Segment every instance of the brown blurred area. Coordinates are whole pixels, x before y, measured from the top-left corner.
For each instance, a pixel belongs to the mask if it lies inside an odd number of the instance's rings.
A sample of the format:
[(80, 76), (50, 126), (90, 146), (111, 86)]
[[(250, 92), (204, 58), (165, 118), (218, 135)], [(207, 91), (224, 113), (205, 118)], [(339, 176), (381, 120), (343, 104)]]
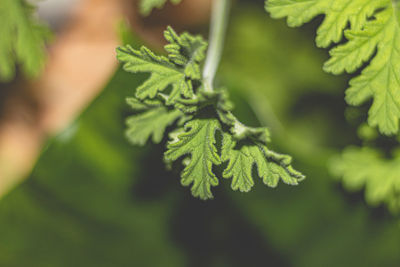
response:
[(119, 37), (117, 33), (117, 25), (124, 18), (130, 23), (135, 33), (147, 43), (154, 47), (160, 47), (163, 43), (162, 32), (167, 25), (173, 25), (178, 31), (203, 28), (208, 24), (211, 0), (184, 0), (178, 5), (167, 4), (162, 10), (154, 10), (149, 17), (143, 18), (138, 14), (137, 1), (129, 0), (79, 0), (73, 7), (67, 19), (56, 33), (54, 39), (48, 48), (48, 57), (46, 67), (41, 76), (36, 81), (25, 81), (18, 79), (11, 85), (5, 87), (6, 92), (1, 93), (3, 108), (0, 112), (0, 196), (23, 179), (28, 176), (38, 157), (47, 138), (55, 135), (65, 129), (100, 92), (106, 83), (112, 76), (118, 64), (115, 58), (115, 49), (120, 43)]

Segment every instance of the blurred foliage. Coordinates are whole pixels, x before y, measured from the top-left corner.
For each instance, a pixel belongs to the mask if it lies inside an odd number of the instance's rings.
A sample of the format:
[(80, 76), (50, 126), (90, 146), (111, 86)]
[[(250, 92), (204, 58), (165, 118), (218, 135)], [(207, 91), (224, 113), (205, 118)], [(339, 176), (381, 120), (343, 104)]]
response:
[(177, 266), (181, 261), (180, 253), (170, 243), (166, 236), (169, 218), (175, 202), (173, 197), (169, 195), (158, 201), (141, 202), (134, 199), (132, 191), (143, 170), (138, 169), (140, 158), (145, 152), (139, 153), (128, 146), (122, 135), (124, 123), (124, 97), (127, 93), (124, 88), (137, 85), (137, 77), (132, 78), (121, 72), (117, 73), (103, 93), (71, 128), (50, 143), (29, 180), (0, 203), (0, 266), (50, 266), (125, 266), (130, 262), (143, 262), (151, 266)]
[(334, 79), (323, 73), (320, 67), (326, 56), (315, 50), (307, 40), (311, 33), (307, 27), (302, 33), (287, 28), (283, 22), (269, 20), (261, 8), (253, 9), (242, 4), (234, 12), (219, 78), (232, 92), (238, 115), (256, 126), (260, 124), (270, 126), (276, 146), (294, 155), (298, 166), (309, 177), (299, 187), (284, 185), (276, 189), (265, 188), (258, 179), (253, 191), (247, 195), (229, 191), (229, 181), (222, 181), (214, 200), (205, 202), (196, 199), (178, 185), (180, 168), (166, 171), (161, 161), (162, 153), (155, 145), (141, 149), (129, 146), (124, 137), (124, 121), (128, 113), (123, 99), (147, 77), (118, 72), (104, 91), (70, 128), (49, 143), (31, 176), (25, 183), (8, 194), (0, 203), (0, 266), (236, 266), (398, 266), (400, 261), (400, 228), (397, 221), (383, 207), (369, 208), (363, 200), (363, 195), (347, 193), (329, 176), (325, 165), (328, 159), (342, 147), (357, 140), (356, 131), (345, 122), (343, 92), (334, 88), (343, 88), (344, 80)]
[[(166, 0), (140, 0), (140, 6), (139, 4), (141, 14), (146, 16), (149, 15), (154, 8), (162, 8), (165, 4), (168, 1)], [(171, 0), (171, 3), (176, 4), (180, 3), (182, 1), (180, 0)]]
[(342, 155), (332, 160), (331, 169), (338, 177), (343, 177), (343, 182), (348, 189), (354, 191), (362, 189), (365, 185), (365, 193), (368, 203), (375, 206), (380, 204), (383, 202), (388, 205), (389, 209), (395, 213), (400, 211), (400, 154), (398, 150), (393, 159), (387, 160), (377, 151), (367, 147), (361, 148), (349, 148), (344, 151)]
[(34, 77), (38, 75), (44, 66), (45, 54), (44, 46), (46, 41), (50, 36), (50, 32), (48, 28), (40, 24), (34, 14), (35, 8), (25, 0), (0, 0), (0, 16), (1, 20), (0, 27), (0, 57), (0, 81), (8, 81), (14, 78), (16, 71), (16, 66), (19, 66), (28, 77)]

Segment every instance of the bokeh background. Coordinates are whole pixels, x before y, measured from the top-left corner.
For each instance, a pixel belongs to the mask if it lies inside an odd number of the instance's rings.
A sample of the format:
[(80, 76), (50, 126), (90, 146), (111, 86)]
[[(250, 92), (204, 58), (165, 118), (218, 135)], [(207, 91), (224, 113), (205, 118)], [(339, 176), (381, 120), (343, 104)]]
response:
[[(38, 3), (38, 15), (52, 27), (53, 37), (49, 43), (46, 67), (38, 79), (29, 80), (20, 75), (11, 82), (0, 85), (0, 266), (8, 267), (133, 266), (365, 266), (400, 266), (400, 231), (399, 218), (389, 212), (384, 206), (372, 207), (365, 203), (363, 192), (348, 192), (328, 173), (329, 160), (348, 145), (361, 143), (356, 129), (365, 118), (368, 106), (356, 109), (345, 106), (344, 93), (349, 77), (344, 76), (334, 77), (323, 72), (321, 67), (329, 55), (314, 46), (315, 31), (321, 17), (300, 29), (289, 29), (283, 20), (271, 20), (263, 8), (263, 1), (234, 1), (223, 57), (217, 79), (218, 83), (228, 87), (236, 107), (235, 114), (249, 125), (263, 125), (271, 128), (273, 149), (293, 155), (295, 167), (307, 175), (307, 179), (295, 188), (281, 183), (276, 189), (267, 188), (259, 180), (251, 193), (232, 192), (229, 180), (221, 180), (221, 185), (213, 190), (216, 199), (205, 202), (192, 197), (189, 189), (179, 185), (179, 170), (167, 171), (161, 161), (166, 138), (161, 145), (149, 144), (142, 148), (130, 146), (124, 137), (125, 119), (131, 112), (124, 99), (134, 94), (135, 89), (147, 76), (122, 72), (115, 58), (115, 48), (126, 42), (138, 47), (144, 44), (161, 53), (163, 44), (162, 31), (168, 25), (207, 37), (210, 1), (185, 0), (178, 6), (169, 5), (145, 18), (138, 15), (137, 2), (130, 0), (76, 0), (72, 1), (44, 0)], [(379, 144), (384, 149), (393, 145), (389, 140)]]

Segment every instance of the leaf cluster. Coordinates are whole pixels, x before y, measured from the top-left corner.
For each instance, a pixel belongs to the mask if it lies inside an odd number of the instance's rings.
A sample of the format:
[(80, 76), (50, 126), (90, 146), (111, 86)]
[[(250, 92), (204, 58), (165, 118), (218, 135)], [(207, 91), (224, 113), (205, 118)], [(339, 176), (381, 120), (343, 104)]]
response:
[(381, 133), (388, 135), (396, 134), (399, 130), (400, 108), (400, 14), (398, 1), (394, 0), (266, 0), (266, 8), (273, 18), (287, 17), (288, 25), (292, 27), (300, 26), (319, 15), (326, 15), (317, 31), (316, 43), (320, 47), (326, 48), (332, 46), (330, 53), (330, 59), (324, 64), (324, 70), (334, 74), (339, 74), (344, 72), (353, 73), (362, 68), (362, 72), (350, 81), (350, 86), (346, 93), (346, 100), (349, 104), (358, 106), (372, 98), (373, 103), (369, 112), (368, 122), (373, 127), (378, 127)]
[[(248, 127), (241, 123), (232, 113), (233, 106), (229, 100), (228, 92), (223, 88), (211, 90), (204, 85), (201, 69), (201, 64), (204, 60), (207, 43), (200, 37), (184, 33), (180, 36), (169, 26), (163, 35), (169, 43), (165, 46), (168, 56), (158, 56), (144, 46), (137, 50), (128, 45), (117, 49), (117, 57), (123, 64), (124, 70), (135, 73), (142, 72), (150, 73), (149, 78), (140, 86), (136, 90), (135, 96), (127, 99), (128, 103), (137, 113), (128, 119), (127, 137), (134, 145), (144, 145), (150, 137), (156, 143), (160, 142), (165, 131), (170, 131), (170, 138), (164, 158), (168, 166), (178, 159), (183, 159), (184, 169), (181, 174), (181, 183), (185, 186), (192, 185), (191, 190), (194, 196), (205, 200), (213, 197), (211, 186), (216, 186), (220, 183), (212, 167), (228, 163), (222, 174), (223, 178), (232, 178), (232, 189), (247, 193), (254, 185), (252, 169), (256, 165), (258, 175), (262, 178), (265, 184), (271, 187), (276, 187), (280, 178), (287, 184), (296, 185), (305, 177), (291, 167), (291, 156), (278, 154), (270, 150), (267, 146), (270, 140), (268, 129)], [(222, 142), (217, 141), (222, 138)]]

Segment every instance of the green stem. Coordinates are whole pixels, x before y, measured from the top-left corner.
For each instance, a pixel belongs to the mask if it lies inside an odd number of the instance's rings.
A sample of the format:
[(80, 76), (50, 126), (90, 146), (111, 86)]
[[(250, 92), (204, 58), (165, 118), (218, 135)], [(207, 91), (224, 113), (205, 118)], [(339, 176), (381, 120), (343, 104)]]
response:
[(228, 21), (229, 18), (230, 0), (213, 0), (212, 9), (210, 28), (209, 45), (205, 64), (203, 72), (203, 76), (206, 92), (213, 92), (213, 84), (215, 76), (222, 54)]

